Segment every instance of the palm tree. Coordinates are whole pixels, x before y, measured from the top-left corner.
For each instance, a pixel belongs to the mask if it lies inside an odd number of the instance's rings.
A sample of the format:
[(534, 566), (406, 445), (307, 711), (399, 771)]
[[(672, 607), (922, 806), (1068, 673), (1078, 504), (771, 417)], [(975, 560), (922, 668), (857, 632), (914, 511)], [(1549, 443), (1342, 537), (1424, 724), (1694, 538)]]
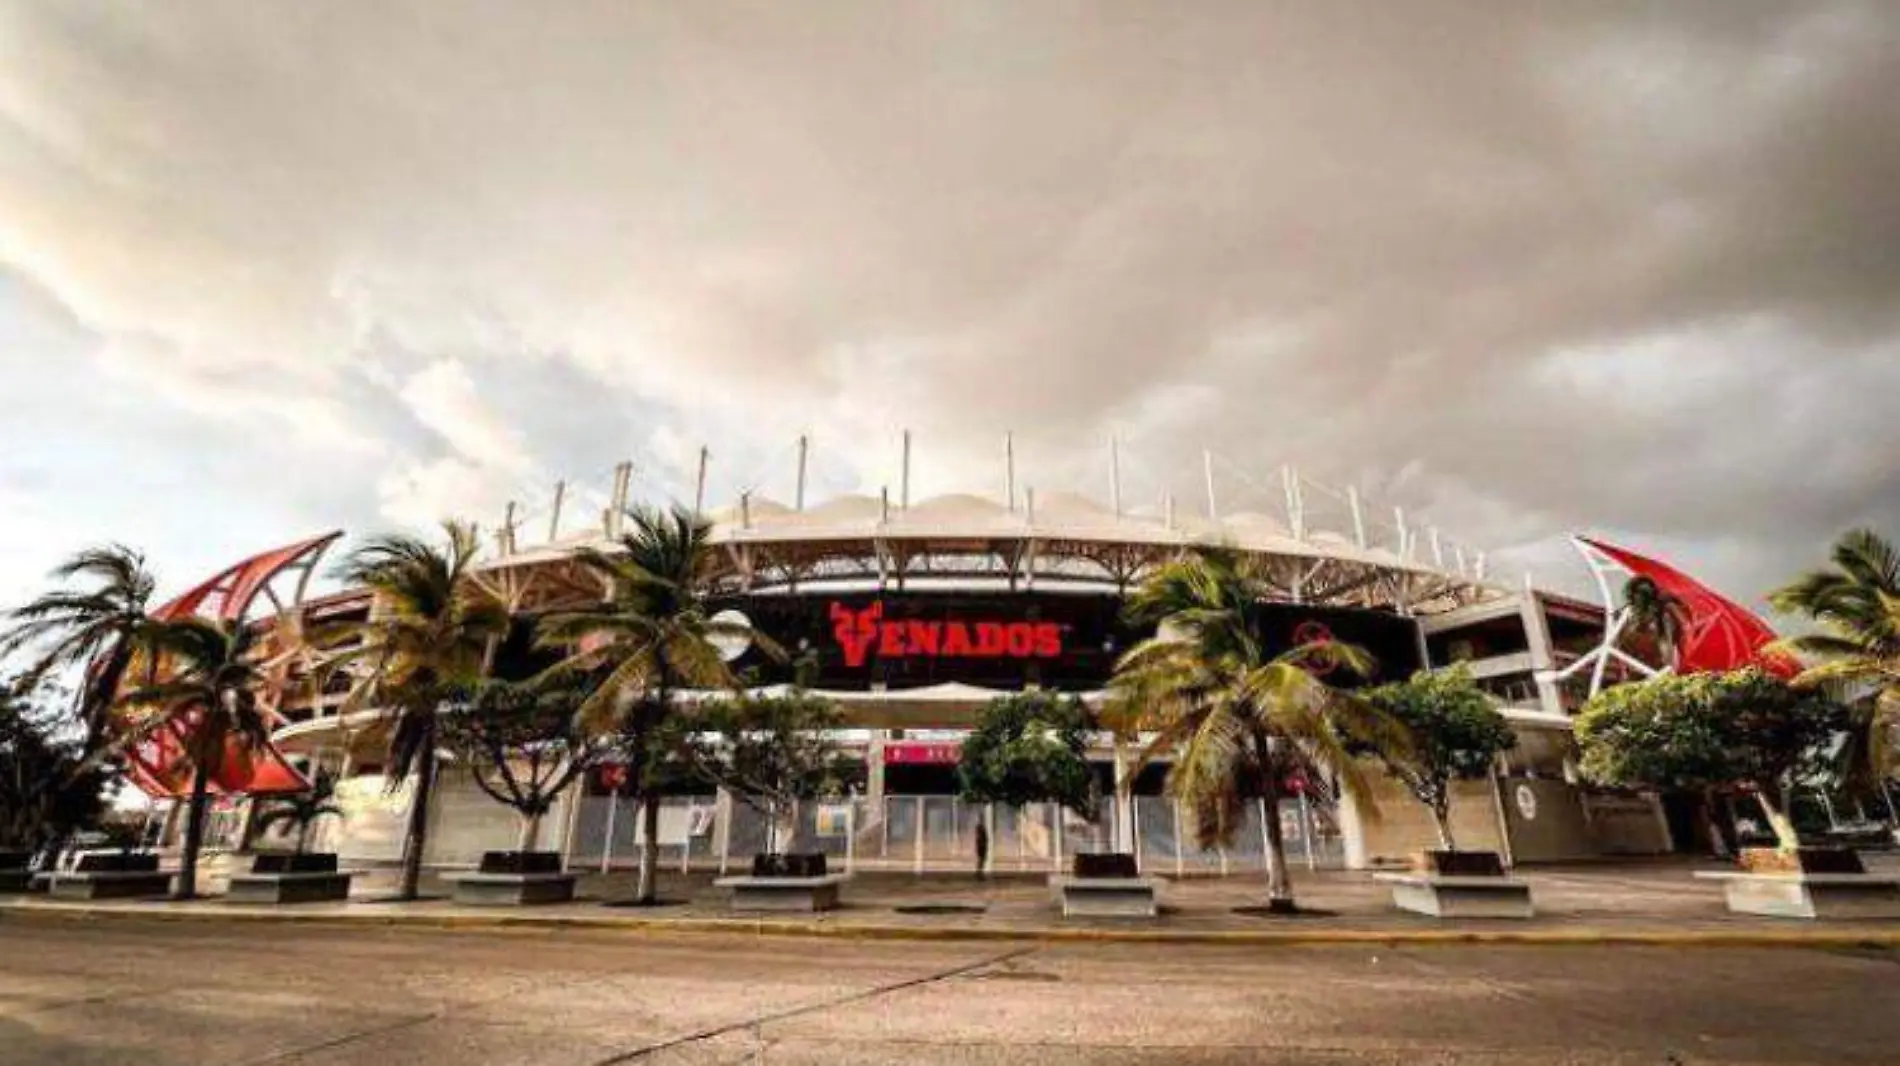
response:
[(1646, 636), (1654, 642), (1664, 668), (1673, 668), (1687, 627), (1688, 610), (1679, 599), (1659, 586), (1651, 577), (1638, 575), (1630, 578), (1622, 588), (1626, 614), (1625, 632), (1633, 636)]
[(1805, 615), (1816, 623), (1820, 631), (1787, 639), (1782, 644), (1818, 661), (1795, 679), (1800, 685), (1825, 685), (1852, 699), (1858, 719), (1850, 747), (1851, 772), (1870, 772), (1878, 784), (1900, 768), (1896, 737), (1900, 732), (1900, 550), (1870, 529), (1857, 529), (1844, 534), (1831, 549), (1831, 567), (1811, 571), (1770, 595), (1770, 602), (1777, 610)]
[(296, 827), (297, 833), (295, 849), (298, 855), (304, 854), (307, 848), (312, 827), (323, 817), (341, 817), (344, 811), (334, 802), (336, 787), (335, 777), (327, 771), (319, 771), (312, 780), (311, 787), (303, 792), (278, 798), (258, 815), (255, 824), (258, 833), (268, 832), (279, 823)]
[(351, 672), (357, 679), (342, 708), (346, 713), (365, 706), (380, 709), (389, 716), (386, 776), (392, 790), (414, 773), (417, 778), (406, 830), (398, 898), (411, 901), (418, 895), (430, 804), (437, 776), (440, 717), (450, 708), (455, 692), (466, 691), (487, 672), (495, 648), (507, 632), (511, 619), (494, 592), (472, 572), (478, 543), (473, 525), (445, 522), (446, 543), (439, 545), (406, 535), (381, 536), (363, 545), (344, 560), (337, 577), (373, 592), (369, 619), (333, 626), (312, 634), (319, 646), (328, 648), (327, 669)]
[(269, 745), (270, 717), (259, 698), (265, 679), (253, 628), (194, 618), (155, 624), (144, 641), (164, 678), (126, 693), (121, 702), (134, 722), (132, 736), (142, 736), (160, 728), (171, 728), (184, 738), (193, 770), (181, 864), (173, 895), (177, 900), (195, 899), (197, 870), (211, 779), (228, 759)]
[(595, 607), (555, 613), (543, 620), (538, 638), (543, 645), (575, 649), (549, 672), (584, 672), (605, 675), (578, 711), (591, 730), (619, 734), (643, 810), (643, 837), (635, 902), (644, 905), (654, 902), (658, 847), (659, 768), (663, 756), (654, 742), (662, 726), (675, 711), (674, 699), (681, 688), (738, 688), (738, 681), (713, 642), (723, 636), (748, 639), (770, 651), (775, 649), (747, 628), (713, 620), (705, 596), (715, 560), (709, 523), (688, 511), (637, 508), (628, 512), (634, 529), (620, 538), (618, 553), (583, 551), (577, 559), (603, 581), (607, 596)]
[(95, 757), (105, 747), (112, 730), (111, 713), (125, 676), (152, 621), (148, 614), (156, 583), (139, 552), (117, 544), (80, 551), (53, 570), (51, 576), (61, 583), (88, 582), (89, 588), (65, 587), (44, 594), (7, 614), (11, 627), (0, 635), (0, 658), (30, 650), (34, 655), (17, 681), (20, 691), (29, 691), (50, 675), (73, 668), (84, 669), (84, 679), (75, 692), (77, 717), (85, 729), (84, 754)]
[(1246, 799), (1257, 795), (1265, 802), (1269, 910), (1294, 910), (1278, 808), (1286, 777), (1297, 772), (1316, 779), (1328, 771), (1371, 818), (1378, 815), (1367, 776), (1350, 751), (1354, 744), (1400, 753), (1408, 748), (1403, 728), (1370, 705), (1320, 681), (1313, 668), (1331, 665), (1363, 672), (1371, 666), (1364, 651), (1339, 643), (1308, 644), (1275, 654), (1265, 636), (1266, 586), (1253, 560), (1226, 549), (1201, 549), (1157, 569), (1131, 596), (1128, 610), (1137, 621), (1157, 624), (1157, 635), (1128, 650), (1116, 667), (1108, 718), (1119, 733), (1153, 735), (1140, 757), (1144, 763), (1165, 751), (1174, 755), (1167, 788), (1192, 811), (1196, 836), (1204, 848), (1233, 839)]

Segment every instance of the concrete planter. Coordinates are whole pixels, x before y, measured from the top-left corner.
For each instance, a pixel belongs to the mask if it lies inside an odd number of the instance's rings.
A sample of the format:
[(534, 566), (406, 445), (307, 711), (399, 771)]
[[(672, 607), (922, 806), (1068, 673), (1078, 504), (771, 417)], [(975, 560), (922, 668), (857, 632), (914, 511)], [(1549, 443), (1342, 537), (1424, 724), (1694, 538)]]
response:
[(337, 856), (329, 853), (281, 854), (254, 855), (251, 872), (231, 877), (225, 900), (233, 903), (278, 904), (345, 901), (349, 895), (352, 875), (338, 871)]
[(1500, 857), (1494, 852), (1429, 851), (1416, 856), (1414, 871), (1407, 873), (1384, 873), (1375, 875), (1376, 879), (1391, 886), (1394, 906), (1401, 910), (1442, 918), (1484, 918), (1525, 919), (1535, 916), (1529, 885), (1506, 874)]
[(841, 886), (850, 879), (847, 874), (824, 874), (817, 876), (751, 876), (720, 878), (714, 885), (731, 890), (730, 908), (736, 911), (795, 913), (815, 913), (835, 909), (839, 904)]
[(577, 875), (564, 871), (559, 852), (489, 852), (484, 854), (481, 866), (476, 872), (446, 877), (453, 885), (453, 899), (456, 904), (475, 906), (522, 906), (569, 902), (574, 899)]
[(1048, 883), (1064, 917), (1105, 918), (1155, 918), (1158, 914), (1158, 879), (1141, 877), (1134, 855), (1127, 853), (1079, 853), (1073, 857), (1070, 875), (1051, 875)]
[(1812, 874), (1845, 875), (1865, 874), (1865, 868), (1856, 850), (1846, 847), (1820, 847), (1805, 846), (1787, 850), (1772, 848), (1742, 848), (1737, 863), (1744, 872), (1751, 874)]
[(1699, 879), (1719, 882), (1723, 886), (1726, 906), (1731, 913), (1798, 919), (1900, 919), (1900, 877), (1868, 874), (1853, 849), (1804, 847), (1786, 851), (1769, 848), (1744, 848), (1739, 858), (1740, 871), (1702, 871), (1694, 875)]
[(1136, 877), (1067, 877), (1059, 875), (1051, 878), (1050, 885), (1055, 894), (1064, 917), (1103, 918), (1155, 918), (1158, 914), (1157, 888), (1159, 883), (1156, 879)]

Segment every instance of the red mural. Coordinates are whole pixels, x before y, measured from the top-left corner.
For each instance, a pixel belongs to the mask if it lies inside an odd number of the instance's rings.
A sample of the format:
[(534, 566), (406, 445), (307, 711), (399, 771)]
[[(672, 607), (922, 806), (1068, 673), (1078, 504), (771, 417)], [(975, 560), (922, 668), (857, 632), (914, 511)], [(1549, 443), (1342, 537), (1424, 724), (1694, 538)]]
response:
[[(160, 621), (174, 621), (195, 615), (231, 624), (242, 624), (255, 601), (263, 595), (276, 610), (287, 610), (300, 605), (305, 584), (321, 553), (342, 535), (337, 531), (255, 555), (230, 567), (151, 612)], [(127, 752), (127, 772), (135, 786), (152, 798), (178, 798), (189, 792), (193, 770), (188, 753), (195, 722), (189, 714), (148, 734)], [(212, 790), (219, 793), (280, 794), (305, 791), (311, 784), (272, 746), (254, 752), (232, 739), (211, 775)], [(288, 571), (301, 571), (297, 586), (286, 602), (271, 589), (272, 581)]]
[(1592, 538), (1579, 538), (1637, 576), (1649, 578), (1657, 587), (1681, 603), (1687, 615), (1685, 632), (1676, 653), (1675, 670), (1679, 673), (1727, 671), (1753, 665), (1787, 678), (1799, 672), (1801, 664), (1789, 655), (1766, 650), (1778, 635), (1758, 616), (1669, 565), (1628, 550)]

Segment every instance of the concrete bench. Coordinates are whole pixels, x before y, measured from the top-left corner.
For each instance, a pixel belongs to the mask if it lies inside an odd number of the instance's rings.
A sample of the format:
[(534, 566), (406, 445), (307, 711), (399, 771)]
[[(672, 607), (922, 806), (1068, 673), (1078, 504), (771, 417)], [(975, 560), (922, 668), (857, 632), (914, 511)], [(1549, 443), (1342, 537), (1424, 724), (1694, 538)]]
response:
[(1757, 873), (1738, 871), (1697, 871), (1695, 878), (1723, 883), (1727, 908), (1732, 913), (1803, 919), (1872, 918), (1900, 918), (1900, 876), (1859, 873)]
[(731, 908), (735, 910), (804, 913), (813, 913), (833, 909), (838, 906), (840, 886), (850, 879), (849, 874), (829, 874), (815, 877), (737, 876), (715, 880), (715, 886), (732, 890)]
[(1394, 905), (1405, 911), (1443, 918), (1531, 918), (1534, 913), (1529, 884), (1510, 877), (1437, 875), (1420, 873), (1382, 873), (1374, 875), (1376, 880), (1391, 885)]
[(531, 905), (570, 902), (575, 897), (576, 874), (563, 872), (535, 873), (494, 873), (471, 872), (444, 876), (453, 886), (452, 899), (456, 904), (478, 906)]
[(225, 900), (232, 903), (283, 904), (310, 902), (334, 902), (348, 899), (352, 877), (351, 873), (320, 871), (234, 874), (230, 878)]
[(1078, 877), (1054, 874), (1049, 880), (1050, 886), (1060, 903), (1063, 917), (1124, 917), (1153, 918), (1158, 914), (1157, 897), (1158, 879), (1138, 877)]

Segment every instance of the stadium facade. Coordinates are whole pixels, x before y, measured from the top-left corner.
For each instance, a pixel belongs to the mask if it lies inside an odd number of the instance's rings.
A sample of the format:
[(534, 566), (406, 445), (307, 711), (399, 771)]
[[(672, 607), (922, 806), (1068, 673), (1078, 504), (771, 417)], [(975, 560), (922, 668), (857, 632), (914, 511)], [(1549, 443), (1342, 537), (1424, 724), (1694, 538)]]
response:
[[(1374, 512), (1354, 491), (1335, 492), (1284, 469), (1270, 507), (1223, 512), (1210, 469), (1204, 507), (1124, 508), (1118, 482), (1107, 501), (1015, 489), (1012, 469), (1000, 496), (849, 495), (807, 504), (801, 441), (796, 492), (788, 504), (746, 494), (729, 507), (705, 508), (718, 550), (716, 607), (816, 665), (806, 684), (844, 708), (850, 726), (840, 738), (861, 771), (847, 793), (796, 812), (802, 846), (860, 868), (968, 869), (976, 824), (987, 827), (997, 868), (1048, 869), (1081, 850), (1132, 850), (1156, 874), (1236, 873), (1260, 868), (1264, 818), (1280, 817), (1295, 864), (1356, 868), (1402, 860), (1434, 840), (1428, 817), (1392, 783), (1384, 784), (1376, 821), (1315, 780), (1271, 813), (1255, 802), (1231, 846), (1204, 851), (1190, 841), (1181, 810), (1164, 794), (1165, 763), (1143, 767), (1104, 734), (1092, 752), (1103, 787), (1102, 808), (1091, 821), (1057, 809), (970, 806), (955, 799), (953, 769), (962, 733), (997, 695), (1039, 687), (1099, 703), (1118, 654), (1146, 635), (1124, 618), (1121, 601), (1151, 568), (1194, 545), (1224, 545), (1255, 557), (1272, 585), (1272, 639), (1282, 646), (1341, 639), (1371, 651), (1378, 681), (1461, 662), (1497, 699), (1519, 738), (1488, 779), (1462, 783), (1453, 811), (1461, 846), (1496, 849), (1517, 864), (1669, 850), (1670, 822), (1651, 798), (1588, 789), (1575, 775), (1570, 720), (1593, 687), (1651, 669), (1617, 647), (1618, 613), (1597, 603), (1487, 576), (1483, 556), (1409, 524), (1401, 511)], [(288, 668), (275, 741), (287, 767), (336, 773), (345, 816), (322, 827), (319, 841), (356, 863), (397, 859), (412, 790), (385, 787), (379, 712), (341, 713), (349, 678), (308, 694)], [(575, 556), (583, 547), (612, 551), (630, 491), (631, 465), (622, 464), (590, 528), (561, 534), (557, 499), (546, 542), (524, 547), (511, 520), (479, 569), (523, 613), (543, 612), (599, 598), (598, 582)], [(242, 617), (270, 604), (307, 624), (367, 616), (374, 605), (361, 589), (304, 599), (303, 584), (334, 535), (247, 560), (199, 588), (190, 609)], [(602, 767), (569, 792), (547, 820), (553, 846), (576, 865), (611, 869), (635, 862), (641, 818), (617, 767)], [(728, 795), (688, 789), (665, 798), (660, 825), (662, 861), (686, 869), (727, 868), (763, 848), (766, 820)], [(441, 866), (472, 865), (484, 850), (515, 846), (518, 823), (452, 764), (444, 773), (432, 813), (428, 862)], [(723, 651), (760, 691), (786, 686), (790, 670), (737, 641)], [(248, 838), (250, 807), (238, 782), (222, 807), (220, 828), (232, 844)]]

